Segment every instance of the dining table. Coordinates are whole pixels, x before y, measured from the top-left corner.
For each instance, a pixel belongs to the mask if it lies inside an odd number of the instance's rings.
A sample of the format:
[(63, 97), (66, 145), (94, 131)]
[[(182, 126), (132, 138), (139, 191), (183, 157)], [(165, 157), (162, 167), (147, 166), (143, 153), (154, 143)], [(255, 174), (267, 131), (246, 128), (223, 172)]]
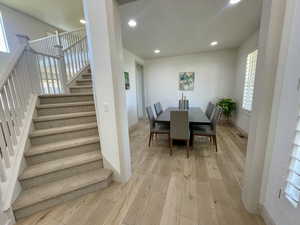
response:
[(189, 121), (190, 126), (193, 125), (211, 125), (211, 121), (206, 115), (200, 107), (191, 107), (187, 109), (180, 109), (177, 107), (169, 107), (159, 115), (157, 116), (156, 121), (156, 122), (161, 123), (170, 123), (170, 112), (173, 111), (188, 111)]

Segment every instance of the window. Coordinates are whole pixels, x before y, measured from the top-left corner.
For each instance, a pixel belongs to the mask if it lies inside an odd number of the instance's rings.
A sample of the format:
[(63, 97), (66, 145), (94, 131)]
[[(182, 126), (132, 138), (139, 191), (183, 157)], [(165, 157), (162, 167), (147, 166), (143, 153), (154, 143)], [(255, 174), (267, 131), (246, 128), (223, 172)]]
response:
[(3, 52), (8, 53), (9, 51), (8, 45), (5, 32), (3, 21), (1, 13), (0, 14), (0, 52)]
[(257, 61), (258, 49), (247, 55), (247, 61), (245, 75), (244, 89), (243, 98), (242, 108), (248, 111), (250, 111), (252, 110), (252, 106), (254, 90), (255, 77), (256, 69), (256, 65)]
[(299, 114), (298, 119), (297, 125), (293, 146), (293, 151), (291, 156), (291, 160), (289, 170), (289, 174), (287, 180), (287, 184), (285, 190), (285, 195), (288, 200), (294, 205), (292, 206), (298, 207), (300, 199), (300, 116)]

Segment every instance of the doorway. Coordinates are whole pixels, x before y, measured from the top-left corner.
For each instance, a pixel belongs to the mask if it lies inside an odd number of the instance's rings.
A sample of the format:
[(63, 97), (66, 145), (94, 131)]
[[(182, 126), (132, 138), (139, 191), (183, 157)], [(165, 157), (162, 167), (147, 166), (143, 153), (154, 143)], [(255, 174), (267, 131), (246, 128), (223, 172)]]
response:
[(137, 93), (137, 115), (139, 120), (143, 120), (145, 117), (145, 113), (144, 92), (144, 76), (143, 65), (137, 64), (136, 65), (136, 75)]

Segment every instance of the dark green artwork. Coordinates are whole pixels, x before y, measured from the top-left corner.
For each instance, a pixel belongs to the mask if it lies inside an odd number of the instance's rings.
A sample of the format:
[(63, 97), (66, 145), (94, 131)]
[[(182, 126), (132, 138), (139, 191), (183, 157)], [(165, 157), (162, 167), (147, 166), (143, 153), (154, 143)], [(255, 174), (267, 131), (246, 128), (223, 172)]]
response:
[(130, 83), (129, 76), (129, 72), (124, 72), (125, 80), (125, 89), (128, 90), (130, 89)]

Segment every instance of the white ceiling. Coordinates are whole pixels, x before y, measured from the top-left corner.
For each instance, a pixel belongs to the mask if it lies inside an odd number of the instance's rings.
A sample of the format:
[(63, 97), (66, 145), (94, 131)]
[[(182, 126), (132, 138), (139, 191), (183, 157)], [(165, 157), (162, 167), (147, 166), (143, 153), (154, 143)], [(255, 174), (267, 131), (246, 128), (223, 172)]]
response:
[(82, 0), (0, 0), (0, 3), (3, 3), (5, 5), (18, 10), (34, 17), (49, 24), (59, 28), (63, 30), (71, 30), (82, 26), (79, 21), (83, 17), (83, 13)]
[[(244, 0), (239, 4), (235, 6), (228, 6), (228, 0), (139, 0), (139, 1), (128, 3), (120, 6), (122, 24), (122, 32), (124, 45), (127, 49), (144, 58), (158, 57), (152, 51), (158, 47), (162, 52), (158, 56), (168, 56), (185, 54), (218, 49), (237, 47), (252, 33), (258, 28), (259, 24), (262, 0)], [(82, 0), (0, 0), (1, 3), (24, 12), (50, 24), (65, 30), (73, 29), (80, 26), (79, 19), (83, 18)], [(136, 19), (138, 23), (137, 27), (133, 29), (128, 27), (127, 21), (132, 18)], [(209, 46), (210, 42), (215, 40), (219, 42), (218, 46), (213, 48)]]
[[(132, 3), (120, 6), (121, 10), (123, 36), (124, 46), (139, 56), (146, 58), (157, 57), (152, 51), (157, 48), (161, 50), (160, 56), (167, 56), (184, 54), (210, 50), (237, 47), (251, 34), (258, 28), (259, 24), (262, 0), (244, 0), (239, 4), (233, 7), (228, 5), (229, 0), (142, 0)], [(127, 22), (131, 17), (137, 20), (138, 26), (134, 29), (128, 27)], [(210, 47), (211, 41), (219, 41), (218, 47)]]

